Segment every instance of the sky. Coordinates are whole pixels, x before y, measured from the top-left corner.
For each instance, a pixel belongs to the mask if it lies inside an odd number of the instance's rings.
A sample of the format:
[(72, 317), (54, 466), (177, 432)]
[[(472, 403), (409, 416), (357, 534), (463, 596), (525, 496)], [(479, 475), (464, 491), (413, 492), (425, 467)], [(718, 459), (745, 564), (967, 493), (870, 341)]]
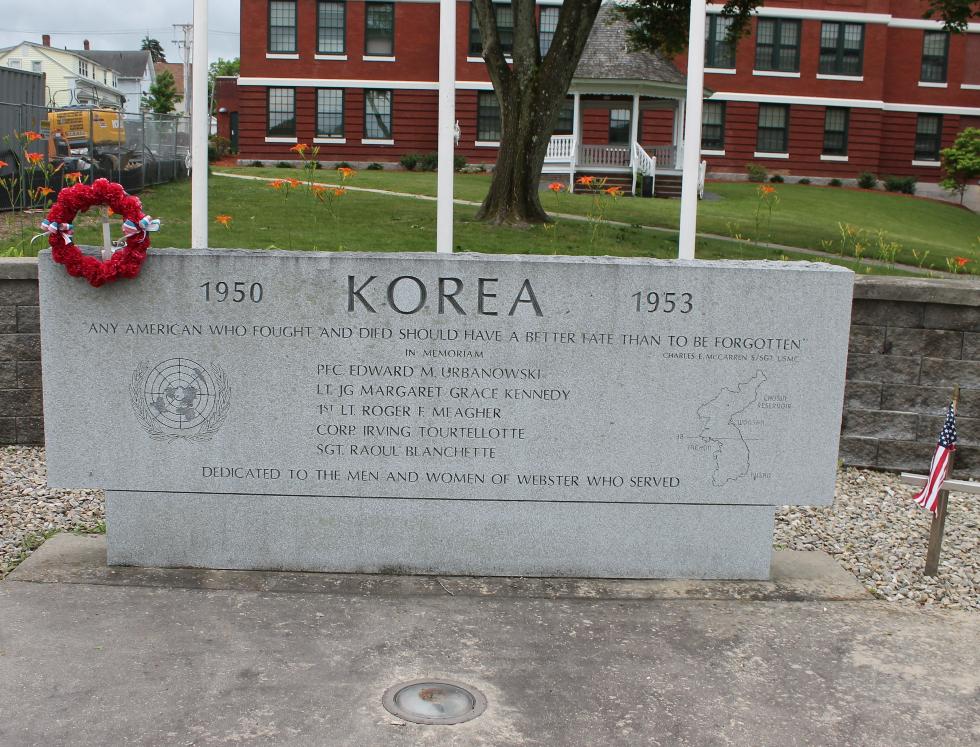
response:
[[(25, 40), (40, 43), (42, 34), (50, 33), (52, 46), (82, 49), (84, 39), (90, 40), (92, 50), (138, 50), (144, 36), (158, 39), (164, 47), (167, 62), (181, 62), (181, 52), (173, 42), (178, 36), (172, 24), (191, 23), (193, 19), (193, 4), (192, 0), (55, 0), (0, 0), (0, 47), (8, 47)], [(213, 61), (220, 57), (227, 59), (239, 56), (240, 0), (209, 0), (209, 60)]]

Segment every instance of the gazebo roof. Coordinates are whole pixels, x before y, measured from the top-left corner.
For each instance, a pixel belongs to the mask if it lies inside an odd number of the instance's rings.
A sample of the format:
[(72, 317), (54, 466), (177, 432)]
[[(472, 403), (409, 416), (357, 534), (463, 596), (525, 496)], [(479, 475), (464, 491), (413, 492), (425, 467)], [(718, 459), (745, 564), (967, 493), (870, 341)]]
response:
[(598, 81), (602, 80), (643, 82), (683, 88), (686, 83), (685, 77), (672, 62), (657, 54), (646, 51), (632, 51), (628, 50), (627, 22), (614, 12), (613, 4), (604, 4), (600, 10), (590, 34), (574, 76), (576, 80)]

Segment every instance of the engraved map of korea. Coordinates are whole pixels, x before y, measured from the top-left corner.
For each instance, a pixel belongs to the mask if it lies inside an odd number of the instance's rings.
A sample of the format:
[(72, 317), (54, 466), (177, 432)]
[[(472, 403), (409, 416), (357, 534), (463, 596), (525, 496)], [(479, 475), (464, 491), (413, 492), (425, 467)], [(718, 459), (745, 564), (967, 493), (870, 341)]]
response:
[(718, 487), (745, 476), (749, 471), (751, 453), (747, 438), (736, 417), (747, 410), (758, 401), (760, 388), (768, 379), (760, 369), (753, 377), (730, 388), (723, 388), (714, 398), (698, 407), (697, 416), (703, 426), (697, 437), (711, 446), (710, 452), (715, 464), (711, 482)]

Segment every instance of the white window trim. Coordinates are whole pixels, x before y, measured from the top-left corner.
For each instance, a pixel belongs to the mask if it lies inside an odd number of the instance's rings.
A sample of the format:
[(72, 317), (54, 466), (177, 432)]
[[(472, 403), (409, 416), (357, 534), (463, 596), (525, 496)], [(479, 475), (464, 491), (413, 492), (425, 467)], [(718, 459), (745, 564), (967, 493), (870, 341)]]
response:
[(737, 70), (734, 68), (722, 68), (706, 67), (704, 69), (704, 73), (733, 75), (737, 73)]
[(349, 57), (345, 54), (315, 54), (313, 59), (320, 61), (347, 61)]
[(929, 82), (919, 81), (918, 84), (919, 87), (930, 88), (939, 88), (944, 89), (948, 87), (948, 83), (946, 82), (941, 83), (937, 82)]
[(911, 163), (912, 166), (922, 167), (937, 168), (942, 166), (941, 161), (928, 161), (912, 160)]
[(753, 76), (770, 77), (795, 78), (800, 78), (801, 76), (800, 72), (776, 71), (755, 70), (751, 71)]
[[(892, 27), (918, 29), (943, 30), (943, 24), (940, 20), (905, 18), (897, 18), (889, 14), (846, 11), (836, 11), (821, 9), (801, 9), (782, 7), (774, 7), (770, 8), (760, 7), (753, 13), (759, 17), (796, 18), (807, 20), (847, 21), (871, 24), (883, 24)], [(724, 5), (720, 3), (710, 3), (706, 9), (708, 14), (718, 14), (722, 12)], [(969, 23), (967, 31), (973, 33), (980, 31), (980, 23)]]
[(960, 88), (966, 90), (980, 90), (980, 84), (961, 83)]
[(778, 153), (758, 152), (754, 152), (754, 158), (781, 159), (789, 159), (791, 154), (787, 153)]
[(265, 136), (265, 143), (282, 143), (284, 144), (289, 143), (294, 144), (298, 142), (298, 137), (285, 137)]
[(265, 56), (267, 60), (268, 59), (291, 60), (298, 60), (301, 56), (297, 53), (271, 53), (267, 52)]
[(396, 56), (366, 55), (362, 55), (362, 61), (371, 62), (396, 62)]
[(864, 75), (858, 76), (816, 73), (816, 79), (825, 80), (860, 82), (864, 82)]
[(501, 142), (497, 141), (474, 141), (474, 147), (488, 148), (492, 147), (499, 148)]
[(721, 157), (726, 155), (726, 150), (705, 150), (703, 149), (699, 152), (704, 156), (712, 156)]
[(465, 60), (469, 63), (481, 63), (485, 61), (482, 57), (472, 56), (467, 56)]
[(315, 145), (316, 144), (345, 144), (347, 141), (346, 137), (314, 137), (313, 141)]
[(849, 158), (848, 156), (832, 155), (820, 154), (820, 161), (839, 162), (848, 162)]
[(394, 145), (395, 143), (394, 139), (383, 139), (365, 138), (361, 138), (361, 144), (372, 145)]

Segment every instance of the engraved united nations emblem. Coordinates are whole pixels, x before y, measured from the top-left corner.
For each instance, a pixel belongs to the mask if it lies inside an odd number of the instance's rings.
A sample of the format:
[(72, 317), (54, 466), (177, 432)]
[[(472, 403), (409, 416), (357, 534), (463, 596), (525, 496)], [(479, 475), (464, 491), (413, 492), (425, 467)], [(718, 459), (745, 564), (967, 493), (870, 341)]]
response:
[(187, 358), (172, 358), (154, 366), (148, 361), (141, 362), (134, 371), (130, 385), (131, 404), (140, 426), (154, 439), (170, 441), (181, 440), (199, 441), (208, 440), (219, 430), (229, 410), (231, 390), (224, 370), (214, 362), (207, 367)]

